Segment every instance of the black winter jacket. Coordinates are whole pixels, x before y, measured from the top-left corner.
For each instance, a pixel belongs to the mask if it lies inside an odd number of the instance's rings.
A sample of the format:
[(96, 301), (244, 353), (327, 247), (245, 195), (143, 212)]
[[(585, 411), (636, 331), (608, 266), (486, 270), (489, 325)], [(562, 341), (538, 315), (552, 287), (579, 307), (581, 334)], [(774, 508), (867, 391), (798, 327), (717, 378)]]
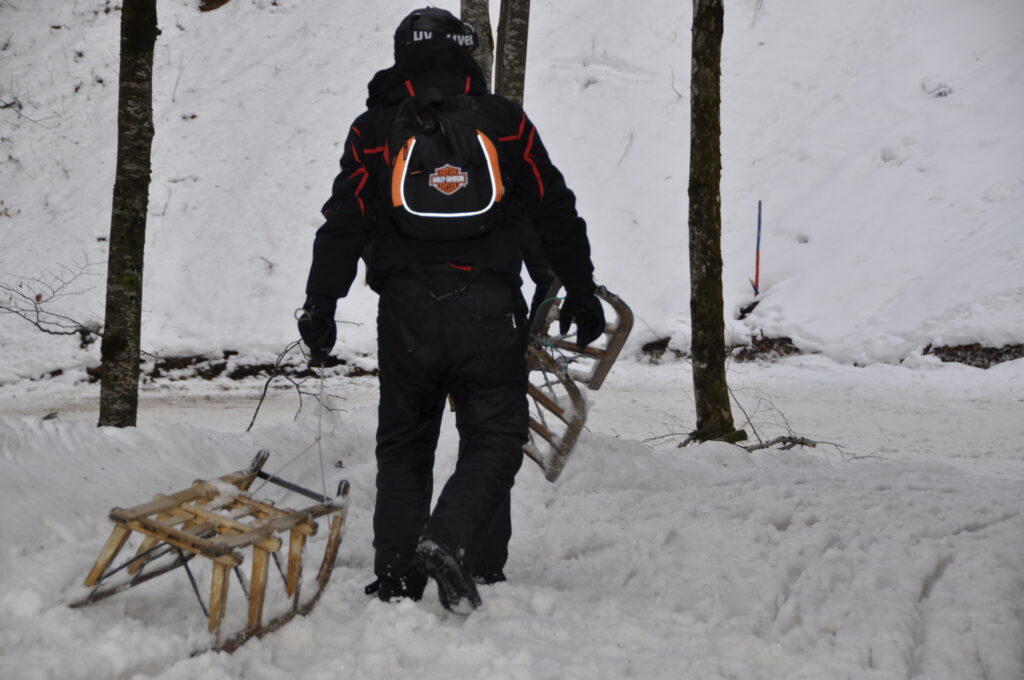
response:
[[(552, 266), (569, 291), (582, 294), (593, 292), (592, 265), (585, 223), (575, 210), (575, 197), (548, 156), (535, 127), (520, 108), (503, 97), (486, 93), (484, 75), (468, 53), (450, 42), (418, 46), (401, 55), (393, 67), (377, 73), (369, 84), (368, 110), (356, 119), (349, 131), (331, 197), (322, 207), (325, 222), (316, 235), (306, 294), (333, 299), (346, 296), (355, 278), (359, 256), (369, 253), (368, 282), (379, 293), (389, 275), (410, 269), (410, 257), (425, 265), (444, 263), (472, 265), (501, 274), (518, 283), (522, 260), (520, 214), (524, 210), (537, 231)], [(510, 197), (521, 212), (511, 211), (494, 234), (468, 240), (449, 242), (423, 241), (400, 235), (392, 223), (383, 203), (391, 156), (389, 133), (399, 102), (408, 97), (435, 87), (444, 94), (465, 94), (476, 96), (486, 119), (494, 124), (502, 164), (511, 180)]]

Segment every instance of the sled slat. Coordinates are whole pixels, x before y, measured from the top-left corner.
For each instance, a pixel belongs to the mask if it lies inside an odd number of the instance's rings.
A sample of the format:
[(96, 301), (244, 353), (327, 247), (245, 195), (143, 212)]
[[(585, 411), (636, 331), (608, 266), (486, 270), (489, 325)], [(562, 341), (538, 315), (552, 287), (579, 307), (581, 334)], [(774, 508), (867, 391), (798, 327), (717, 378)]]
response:
[(569, 423), (570, 419), (567, 415), (565, 410), (546, 394), (530, 385), (528, 388), (528, 393), (530, 397), (536, 400), (547, 410), (555, 415), (565, 423)]
[(230, 566), (220, 562), (214, 562), (213, 569), (208, 629), (216, 636), (218, 634), (220, 625), (223, 619), (230, 580), (229, 575)]
[(253, 554), (248, 617), (248, 627), (252, 629), (260, 626), (262, 622), (262, 617), (267, 581), (270, 552), (254, 546)]
[(234, 566), (241, 564), (242, 559), (240, 555), (231, 551), (237, 546), (224, 543), (218, 544), (211, 540), (192, 535), (179, 530), (162, 526), (144, 518), (124, 523), (124, 527), (145, 534), (154, 535), (166, 542), (176, 547), (206, 556), (211, 559), (225, 562)]
[[(190, 503), (204, 499), (211, 499), (221, 494), (221, 488), (207, 481), (197, 479), (188, 489), (169, 495), (158, 495), (151, 501), (129, 508), (115, 508), (110, 512), (112, 521), (135, 519), (173, 510), (185, 503)], [(242, 471), (233, 473), (219, 477), (220, 481), (238, 487), (241, 492), (247, 489), (255, 476), (255, 472)]]
[(260, 531), (241, 534), (223, 535), (212, 538), (209, 542), (218, 548), (227, 548), (231, 550), (252, 545), (258, 545), (263, 549), (275, 552), (280, 549), (282, 541), (268, 532), (261, 530)]
[(535, 432), (550, 443), (554, 443), (556, 439), (555, 435), (549, 430), (532, 419), (531, 418), (529, 425), (531, 430)]
[(240, 532), (245, 533), (252, 531), (253, 527), (243, 523), (234, 518), (197, 506), (191, 505), (183, 505), (182, 509), (198, 517), (200, 517), (223, 528), (230, 529)]
[(290, 533), (290, 538), (286, 587), (286, 594), (291, 597), (297, 602), (299, 583), (300, 583), (302, 567), (302, 554), (306, 539), (306, 533), (297, 528), (293, 528)]
[(583, 349), (573, 342), (565, 340), (553, 340), (552, 344), (554, 348), (570, 351), (577, 354), (581, 354), (592, 358), (601, 359), (606, 356), (606, 350), (590, 345)]
[(146, 561), (139, 558), (149, 551), (160, 542), (159, 538), (151, 535), (147, 535), (140, 545), (135, 555), (136, 559), (128, 568), (128, 573), (134, 575), (146, 564)]
[(193, 486), (183, 491), (168, 495), (159, 495), (149, 502), (130, 508), (114, 508), (110, 513), (110, 519), (123, 522), (129, 521), (171, 511), (179, 507), (180, 505), (216, 495), (216, 489), (205, 482), (195, 482)]
[(129, 529), (118, 525), (113, 530), (92, 568), (88, 574), (84, 584), (87, 588), (95, 585), (124, 545), (130, 533)]
[(233, 502), (232, 506), (246, 506), (248, 509), (248, 514), (263, 520), (283, 514), (288, 514), (296, 511), (286, 508), (282, 508), (262, 502), (247, 496), (240, 495)]

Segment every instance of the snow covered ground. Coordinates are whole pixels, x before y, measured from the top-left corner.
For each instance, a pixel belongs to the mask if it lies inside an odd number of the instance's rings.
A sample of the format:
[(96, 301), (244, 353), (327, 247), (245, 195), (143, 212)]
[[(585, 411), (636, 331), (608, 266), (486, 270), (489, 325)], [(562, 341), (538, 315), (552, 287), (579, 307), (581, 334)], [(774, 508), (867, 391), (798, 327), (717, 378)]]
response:
[[(387, 606), (361, 594), (371, 575), (370, 521), (373, 495), (374, 380), (368, 378), (328, 382), (338, 412), (323, 422), (328, 479), (348, 478), (353, 488), (348, 531), (332, 583), (313, 614), (234, 653), (186, 657), (205, 643), (204, 620), (183, 573), (174, 573), (85, 609), (66, 609), (109, 530), (106, 512), (245, 465), (260, 446), (272, 449), (271, 470), (308, 446), (316, 435), (316, 411), (308, 408), (293, 423), (298, 397), (286, 389), (275, 393), (250, 434), (241, 434), (252, 415), (260, 384), (167, 387), (146, 390), (141, 428), (124, 431), (96, 429), (91, 395), (81, 388), (55, 389), (6, 400), (1, 409), (33, 414), (0, 417), (5, 551), (0, 556), (0, 678), (330, 678), (345, 675), (364, 678), (899, 678), (1016, 680), (1024, 676), (1024, 447), (1020, 444), (1024, 367), (1019, 361), (986, 371), (931, 361), (916, 367), (844, 367), (812, 356), (769, 365), (733, 365), (733, 387), (763, 438), (792, 431), (843, 446), (748, 453), (724, 443), (677, 449), (678, 434), (692, 429), (688, 365), (682, 362), (653, 365), (627, 361), (594, 398), (591, 426), (557, 485), (547, 483), (532, 462), (525, 465), (514, 494), (510, 582), (483, 589), (484, 607), (466, 620), (444, 612), (431, 588), (423, 602)], [(286, 476), (319, 489), (319, 462), (312, 452), (284, 471)], [(453, 466), (454, 433), (447, 419), (436, 473), (439, 483)], [(58, 420), (40, 420), (52, 408), (62, 409)]]
[[(1017, 0), (728, 2), (724, 62), (723, 246), (729, 335), (738, 342), (762, 331), (816, 352), (774, 363), (732, 363), (729, 374), (739, 422), (765, 439), (790, 432), (826, 443), (815, 448), (747, 453), (729, 445), (675, 446), (694, 425), (689, 365), (683, 360), (651, 364), (636, 356), (641, 343), (670, 335), (675, 349), (689, 344), (685, 207), (690, 8), (681, 2), (610, 3), (534, 0), (526, 103), (590, 224), (599, 279), (631, 304), (639, 320), (626, 356), (594, 400), (587, 432), (556, 485), (527, 461), (513, 494), (514, 536), (507, 583), (483, 589), (484, 607), (465, 620), (444, 612), (431, 589), (423, 602), (386, 606), (361, 594), (371, 575), (375, 383), (371, 377), (327, 380), (337, 412), (322, 414), (287, 389), (273, 390), (250, 433), (245, 434), (263, 383), (154, 381), (145, 385), (138, 429), (95, 429), (97, 387), (83, 381), (99, 349), (41, 335), (22, 320), (0, 316), (0, 678), (515, 678), (859, 679), (1022, 680), (1024, 666), (1024, 360), (979, 370), (921, 354), (927, 344), (1024, 343), (1024, 6)], [(269, 361), (296, 335), (290, 313), (300, 301), (313, 232), (348, 121), (361, 110), (366, 79), (388, 61), (394, 22), (420, 2), (233, 0), (215, 12), (199, 14), (192, 0), (160, 0), (153, 185), (147, 258), (144, 345), (164, 355), (237, 351), (236, 361)], [(353, 484), (348, 531), (330, 587), (313, 614), (233, 654), (187, 655), (207, 643), (203, 618), (183, 574), (174, 573), (85, 609), (67, 609), (110, 529), (107, 512), (245, 466), (258, 448), (270, 448), (272, 471), (309, 446), (321, 425), (328, 477)], [(104, 261), (114, 154), (118, 12), (109, 0), (0, 0), (0, 284), (45, 277), (62, 265)], [(361, 288), (342, 304), (340, 355), (372, 368), (374, 295)], [(85, 276), (56, 309), (85, 321), (102, 313), (102, 265), (93, 283)], [(752, 300), (754, 221), (757, 199), (766, 202), (760, 305), (743, 321), (732, 313)], [(283, 475), (319, 489), (320, 465), (314, 450), (289, 466)], [(453, 465), (455, 434), (446, 420), (436, 473), (440, 482)]]

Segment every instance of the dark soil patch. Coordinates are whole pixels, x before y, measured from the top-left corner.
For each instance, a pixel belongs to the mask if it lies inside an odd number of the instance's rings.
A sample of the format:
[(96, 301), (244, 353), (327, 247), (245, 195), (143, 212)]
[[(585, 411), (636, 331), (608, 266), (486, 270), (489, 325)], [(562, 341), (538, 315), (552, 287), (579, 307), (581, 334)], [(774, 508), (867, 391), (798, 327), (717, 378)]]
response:
[[(162, 380), (184, 381), (196, 379), (212, 380), (221, 376), (237, 381), (253, 378), (267, 378), (277, 375), (300, 379), (320, 376), (319, 372), (304, 364), (247, 363), (229, 362), (238, 352), (231, 350), (225, 350), (222, 358), (206, 355), (160, 357), (142, 366), (142, 382)], [(331, 357), (324, 367), (331, 375), (349, 377), (377, 376), (377, 369), (367, 370), (358, 366), (351, 366), (344, 360)], [(86, 368), (89, 383), (95, 383), (101, 379), (101, 366)], [(62, 373), (60, 368), (48, 375), (55, 378)]]
[[(641, 350), (642, 354), (652, 359), (657, 360), (661, 358), (668, 351), (668, 347), (671, 337), (665, 337), (649, 342), (642, 346)], [(678, 357), (680, 353), (674, 350), (673, 351)]]
[[(797, 347), (789, 337), (768, 337), (763, 335), (752, 338), (751, 343), (746, 345), (737, 345), (729, 347), (732, 358), (738, 361), (745, 362), (760, 360), (772, 360), (782, 357), (804, 353), (801, 349)], [(669, 348), (670, 338), (660, 338), (642, 345), (641, 354), (655, 361), (662, 359), (667, 352), (676, 358), (690, 357), (687, 352)]]
[(732, 357), (739, 361), (753, 361), (765, 359), (770, 360), (804, 353), (793, 342), (790, 337), (766, 337), (762, 333), (760, 337), (752, 337), (750, 345), (743, 345), (732, 348)]
[[(208, 380), (215, 378), (223, 373), (227, 368), (227, 360), (212, 360), (209, 356), (199, 355), (194, 356), (162, 357), (155, 361), (152, 369), (145, 374), (150, 378), (155, 379), (167, 377), (179, 380), (183, 380), (193, 376)], [(171, 377), (169, 373), (175, 373)]]
[(1014, 360), (1024, 358), (1024, 344), (1005, 345), (1001, 347), (984, 347), (979, 344), (974, 344), (937, 347), (930, 345), (924, 348), (923, 354), (931, 354), (936, 356), (944, 362), (958, 362), (979, 368), (986, 369), (996, 364)]

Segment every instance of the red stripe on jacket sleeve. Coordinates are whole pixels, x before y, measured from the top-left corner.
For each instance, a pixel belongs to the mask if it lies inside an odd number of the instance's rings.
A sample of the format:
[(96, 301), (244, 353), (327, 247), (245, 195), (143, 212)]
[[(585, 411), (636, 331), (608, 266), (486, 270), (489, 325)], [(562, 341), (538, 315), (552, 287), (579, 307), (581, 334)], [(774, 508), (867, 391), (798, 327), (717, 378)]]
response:
[(385, 164), (390, 165), (390, 159), (389, 146), (387, 142), (385, 145), (371, 148), (364, 148), (363, 151), (364, 154), (371, 154), (382, 153), (384, 157)]
[(360, 182), (352, 193), (359, 203), (361, 214), (365, 216), (365, 203), (360, 195), (368, 180), (369, 174), (354, 144), (350, 147), (354, 157), (359, 166), (348, 178), (351, 179), (361, 176)]
[(499, 142), (515, 141), (521, 139), (524, 131), (526, 120), (526, 116), (524, 115), (521, 120), (517, 133), (518, 134), (503, 137), (499, 137)]
[(531, 167), (538, 185), (539, 194), (542, 200), (545, 194), (545, 189), (542, 177), (539, 169), (532, 155), (532, 149), (536, 134), (536, 128), (531, 127), (529, 138), (523, 155), (524, 159)]

